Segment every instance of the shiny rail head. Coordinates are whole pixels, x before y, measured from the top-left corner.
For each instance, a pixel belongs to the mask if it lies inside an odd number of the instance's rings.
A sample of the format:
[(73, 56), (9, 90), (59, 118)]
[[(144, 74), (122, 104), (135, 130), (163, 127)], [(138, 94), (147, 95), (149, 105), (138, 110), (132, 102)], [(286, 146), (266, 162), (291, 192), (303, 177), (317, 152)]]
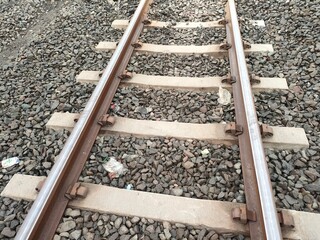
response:
[(259, 192), (262, 215), (266, 238), (272, 240), (282, 239), (281, 229), (275, 206), (269, 173), (264, 151), (256, 112), (252, 93), (250, 81), (245, 58), (242, 38), (241, 37), (236, 8), (234, 0), (229, 0), (226, 7), (227, 35), (232, 37), (231, 42), (232, 47), (228, 51), (233, 51), (233, 55), (236, 59), (236, 64), (231, 64), (232, 70), (238, 74), (238, 85), (241, 89), (241, 94), (239, 94), (239, 99), (234, 102), (238, 105), (240, 100), (245, 112), (245, 119), (244, 123), (246, 126), (249, 143), (251, 147), (248, 155), (252, 155), (254, 166), (255, 174)]
[[(135, 31), (139, 25), (141, 25), (142, 18), (146, 13), (151, 2), (150, 0), (141, 0), (121, 40), (102, 77), (100, 82), (96, 87), (74, 129), (70, 135), (57, 161), (54, 165), (38, 196), (34, 202), (28, 214), (18, 232), (15, 239), (23, 240), (30, 239), (38, 239), (45, 231), (49, 231), (50, 234), (54, 234), (54, 230), (52, 233), (52, 227), (42, 227), (41, 221), (44, 219), (51, 221), (50, 216), (48, 219), (47, 209), (52, 210), (50, 204), (54, 201), (53, 198), (58, 195), (59, 190), (64, 182), (62, 179), (64, 175), (72, 174), (68, 168), (75, 159), (72, 159), (73, 154), (79, 143), (88, 141), (86, 133), (87, 129), (95, 115), (94, 112), (97, 112), (99, 108), (99, 99), (101, 99), (103, 94), (109, 86), (110, 78), (116, 71), (119, 66), (120, 58), (125, 56), (126, 46), (130, 46), (132, 39), (135, 35)], [(56, 227), (63, 213), (63, 211), (59, 219), (53, 219)], [(74, 175), (81, 174), (82, 167), (80, 167), (80, 171)], [(46, 236), (47, 239), (52, 238), (53, 236)], [(93, 145), (94, 140), (91, 141)]]

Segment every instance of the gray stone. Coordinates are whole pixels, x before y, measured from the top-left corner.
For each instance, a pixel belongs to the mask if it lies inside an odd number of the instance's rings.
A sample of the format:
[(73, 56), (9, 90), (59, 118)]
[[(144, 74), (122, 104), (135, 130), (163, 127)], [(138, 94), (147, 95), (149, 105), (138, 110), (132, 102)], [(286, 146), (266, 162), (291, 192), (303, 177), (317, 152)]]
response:
[(197, 240), (203, 240), (204, 237), (206, 233), (206, 229), (202, 229), (198, 235)]
[(214, 231), (210, 231), (206, 236), (206, 239), (210, 240), (214, 240), (218, 239), (218, 233), (217, 235)]
[(185, 162), (183, 163), (183, 167), (186, 169), (189, 169), (194, 167), (194, 163), (190, 161)]
[(142, 190), (145, 190), (147, 186), (146, 185), (143, 181), (141, 184), (140, 182), (139, 186), (138, 184), (136, 188), (138, 190), (144, 191)]
[(61, 235), (59, 236), (69, 239), (70, 234), (67, 232), (63, 232), (59, 234)]
[(149, 225), (146, 229), (146, 231), (147, 231), (152, 234), (153, 233), (155, 232), (155, 229), (153, 225)]
[(5, 236), (6, 237), (11, 238), (15, 236), (16, 232), (12, 230), (8, 227), (6, 227), (1, 231), (1, 235)]
[(320, 192), (320, 178), (313, 183), (305, 185), (305, 189), (311, 192)]
[(61, 240), (61, 236), (60, 236), (56, 234), (55, 234), (53, 238), (53, 240)]
[(68, 216), (72, 217), (73, 218), (77, 218), (75, 217), (81, 216), (80, 210), (73, 210), (69, 208), (66, 210), (66, 211), (65, 215)]
[(84, 235), (85, 240), (93, 240), (94, 238), (94, 233), (90, 232), (88, 232), (85, 234)]
[(241, 169), (241, 163), (239, 162), (235, 164), (234, 167), (236, 169)]
[(300, 167), (306, 167), (306, 164), (300, 160), (296, 160), (294, 163), (295, 166)]
[(182, 228), (178, 228), (176, 233), (177, 235), (176, 234), (177, 239), (182, 239), (185, 233), (185, 230)]
[(21, 223), (17, 220), (15, 219), (10, 222), (10, 228), (13, 229), (14, 229)]
[(127, 234), (129, 232), (128, 228), (124, 225), (122, 225), (119, 229), (119, 234), (122, 235)]
[(181, 196), (183, 194), (183, 190), (179, 188), (173, 188), (172, 190), (171, 188), (171, 193), (176, 196)]
[(114, 234), (110, 236), (109, 240), (114, 240), (118, 239), (119, 235), (117, 232), (115, 233)]
[(184, 150), (184, 154), (189, 157), (191, 158), (194, 157), (194, 154), (192, 153), (188, 150)]
[(121, 237), (120, 235), (120, 240), (129, 240), (131, 236), (132, 235), (122, 235)]
[(298, 201), (290, 196), (289, 195), (285, 195), (285, 198), (290, 205), (293, 205), (297, 203)]
[(171, 238), (171, 234), (169, 229), (166, 228), (165, 227), (164, 232), (166, 239), (170, 239)]
[(74, 230), (76, 231), (72, 231), (70, 234), (70, 238), (73, 239), (79, 239), (81, 236), (81, 230)]
[(204, 185), (200, 187), (201, 192), (206, 195), (208, 194), (209, 187), (206, 185)]
[(133, 236), (130, 240), (138, 240), (138, 235), (137, 234)]
[(133, 217), (131, 220), (132, 223), (135, 224), (139, 222), (140, 220), (140, 218), (138, 217)]
[(43, 164), (42, 164), (44, 168), (49, 169), (51, 168), (52, 164), (51, 162), (43, 162)]
[(164, 223), (163, 221), (163, 226), (165, 229), (169, 229), (170, 231), (171, 227), (171, 224), (170, 223), (165, 221)]
[(304, 195), (303, 199), (305, 203), (309, 204), (313, 203), (313, 199), (312, 195), (308, 194), (307, 194), (305, 195)]
[(11, 214), (5, 218), (4, 221), (5, 222), (9, 222), (13, 220), (14, 218), (15, 220), (16, 214)]
[(70, 220), (59, 224), (58, 229), (57, 227), (57, 232), (61, 233), (63, 232), (67, 232), (76, 227), (76, 223), (74, 221)]
[(122, 221), (123, 221), (121, 217), (119, 217), (115, 220), (114, 224), (115, 228), (119, 229), (122, 223)]
[(315, 169), (308, 169), (310, 170), (306, 170), (304, 171), (305, 175), (306, 175), (313, 181), (315, 181), (318, 177), (319, 179), (320, 175)]

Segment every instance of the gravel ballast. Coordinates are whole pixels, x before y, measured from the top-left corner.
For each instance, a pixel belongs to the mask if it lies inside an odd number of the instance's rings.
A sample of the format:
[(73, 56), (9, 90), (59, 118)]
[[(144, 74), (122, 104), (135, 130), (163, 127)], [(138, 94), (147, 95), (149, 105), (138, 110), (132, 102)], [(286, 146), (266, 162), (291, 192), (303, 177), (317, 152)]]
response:
[(41, 16), (48, 13), (50, 9), (56, 7), (56, 5), (44, 0), (36, 0), (38, 1), (30, 0), (21, 0), (15, 1), (5, 0), (1, 0), (0, 3), (0, 52), (7, 49), (14, 41), (24, 36), (31, 30), (32, 26), (36, 25)]
[(195, 228), (182, 224), (177, 223), (177, 224), (166, 222), (159, 222), (148, 219), (136, 217), (124, 217), (113, 215), (102, 214), (76, 210), (68, 208), (63, 219), (58, 228), (55, 240), (64, 239), (80, 239), (80, 235), (84, 239), (105, 239), (114, 240), (118, 239), (123, 240), (136, 240), (140, 239), (149, 240), (157, 240), (176, 239), (193, 240), (200, 239), (206, 240), (229, 239), (247, 239), (242, 236), (238, 237), (231, 234), (218, 234), (211, 230), (203, 228)]
[[(1, 191), (13, 174), (47, 175), (54, 163), (54, 159), (60, 152), (69, 133), (46, 130), (44, 125), (55, 111), (81, 112), (95, 86), (75, 84), (75, 76), (83, 70), (102, 70), (111, 57), (111, 53), (95, 53), (94, 46), (100, 41), (118, 41), (124, 32), (110, 28), (113, 19), (130, 18), (139, 1), (115, 1), (113, 5), (96, 0), (56, 1), (20, 0), (15, 2), (2, 0), (0, 4), (1, 21), (0, 28), (0, 75), (0, 160), (15, 156), (20, 157), (21, 163), (8, 169), (0, 169)], [(240, 15), (244, 20), (242, 24), (242, 33), (245, 39), (252, 43), (272, 43), (275, 50), (274, 54), (250, 56), (247, 61), (250, 69), (262, 77), (286, 77), (290, 90), (254, 94), (259, 121), (272, 125), (302, 127), (306, 132), (310, 145), (307, 150), (266, 151), (272, 183), (275, 191), (277, 207), (315, 212), (320, 212), (320, 164), (319, 107), (320, 78), (319, 9), (317, 1), (271, 1), (266, 2), (248, 1), (238, 1)], [(123, 188), (130, 184), (137, 190), (204, 199), (244, 202), (243, 184), (237, 146), (228, 147), (202, 142), (160, 138), (145, 139), (135, 138), (106, 137), (98, 139), (81, 177), (81, 181), (97, 183)], [(234, 117), (233, 102), (225, 108), (217, 103), (217, 93), (195, 93), (185, 91), (141, 89), (134, 87), (118, 89), (114, 102), (120, 108), (117, 115), (140, 119), (206, 123), (231, 121)], [(219, 236), (204, 228), (199, 229), (173, 224), (169, 227), (164, 223), (154, 222), (149, 219), (139, 219), (74, 210), (66, 210), (63, 222), (74, 221), (58, 231), (61, 239), (113, 239), (171, 239), (197, 239), (243, 239), (243, 237)], [(185, 76), (224, 76), (228, 71), (228, 61), (207, 56), (194, 56), (150, 55), (138, 54), (131, 59), (128, 69), (138, 73), (154, 75)], [(154, 20), (177, 22), (182, 21), (209, 21), (223, 18), (224, 1), (192, 1), (159, 1), (154, 2), (150, 16)], [(143, 42), (159, 44), (192, 44), (196, 45), (220, 43), (224, 35), (224, 30), (197, 29), (176, 31), (170, 29), (151, 29), (144, 32), (141, 38)], [(31, 203), (0, 197), (0, 239), (13, 239)], [(129, 170), (124, 176), (111, 180), (102, 166), (102, 161), (109, 156), (116, 156)], [(245, 25), (248, 19), (263, 19), (267, 25), (264, 29)], [(202, 156), (201, 151), (209, 149), (209, 154)], [(51, 17), (46, 19), (46, 12)]]
[(219, 96), (215, 93), (206, 92), (200, 93), (196, 93), (188, 91), (162, 90), (146, 89), (139, 89), (135, 87), (126, 87), (118, 90), (113, 101), (115, 105), (114, 109), (110, 113), (117, 116), (126, 117), (137, 119), (150, 120), (173, 121), (195, 123), (203, 123), (226, 122), (234, 121), (234, 109), (231, 103), (225, 106), (221, 105), (218, 101)]

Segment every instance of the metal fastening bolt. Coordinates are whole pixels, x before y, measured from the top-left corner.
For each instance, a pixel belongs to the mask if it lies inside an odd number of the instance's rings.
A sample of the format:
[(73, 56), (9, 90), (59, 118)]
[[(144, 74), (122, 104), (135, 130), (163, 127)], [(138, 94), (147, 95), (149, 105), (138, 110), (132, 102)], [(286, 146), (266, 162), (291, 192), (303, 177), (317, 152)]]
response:
[(226, 25), (228, 22), (228, 20), (224, 19), (220, 19), (219, 21), (218, 19), (218, 24), (221, 25)]
[(119, 76), (118, 77), (122, 80), (129, 79), (133, 77), (133, 73), (126, 70)]
[(101, 78), (104, 72), (105, 71), (100, 71), (98, 76)]
[(99, 125), (104, 126), (110, 126), (114, 124), (116, 120), (115, 119), (114, 117), (109, 115), (110, 114), (106, 114), (102, 116), (101, 116), (98, 122)]
[(239, 221), (245, 224), (247, 222), (247, 218), (246, 217), (241, 210), (241, 208), (233, 208), (232, 211), (232, 218), (237, 221)]
[(237, 208), (233, 208), (232, 211), (232, 218), (237, 221), (239, 221), (244, 224), (245, 224), (249, 221), (253, 221), (253, 222), (257, 221), (256, 217), (256, 213), (253, 211), (249, 211), (251, 210), (246, 209), (246, 207), (239, 207)]
[(262, 138), (268, 137), (272, 137), (273, 135), (273, 131), (272, 127), (268, 126), (270, 125), (265, 124), (261, 124), (260, 126), (260, 130)]
[(37, 192), (40, 192), (41, 188), (42, 188), (45, 181), (45, 179), (44, 179), (40, 181), (37, 185), (35, 189)]
[(142, 46), (142, 42), (139, 41), (131, 44), (134, 48), (141, 48)]
[(88, 188), (80, 185), (78, 189), (77, 190), (77, 196), (81, 198), (85, 198), (87, 196), (88, 192)]
[(285, 211), (281, 210), (279, 211), (278, 212), (279, 222), (282, 228), (283, 227), (294, 228), (295, 224), (294, 225), (294, 220), (291, 214), (290, 216), (289, 213)]
[(233, 46), (229, 43), (224, 43), (220, 44), (219, 48), (223, 50), (227, 50), (231, 48)]
[(221, 82), (224, 83), (226, 83), (232, 85), (234, 83), (236, 83), (236, 77), (232, 76), (229, 74), (223, 77), (222, 78)]
[(256, 74), (250, 74), (249, 76), (251, 85), (256, 84), (260, 84), (261, 82), (261, 81), (260, 77), (255, 75)]
[(237, 221), (239, 221), (244, 224), (246, 224), (248, 220), (246, 212), (246, 209), (244, 208), (238, 207), (240, 208), (236, 208), (232, 209), (232, 218)]
[(88, 192), (88, 188), (81, 185), (82, 184), (78, 182), (73, 185), (69, 187), (68, 191), (65, 193), (65, 197), (69, 199), (70, 200), (77, 198), (75, 197), (85, 198), (87, 196)]
[(243, 132), (243, 128), (242, 126), (235, 123), (236, 122), (232, 122), (228, 124), (227, 123), (225, 130), (226, 133), (231, 134), (235, 136), (241, 135)]
[(141, 22), (145, 25), (150, 25), (151, 24), (151, 20), (147, 19), (146, 19)]
[(250, 49), (251, 48), (251, 44), (245, 41), (243, 41), (243, 48), (246, 49)]

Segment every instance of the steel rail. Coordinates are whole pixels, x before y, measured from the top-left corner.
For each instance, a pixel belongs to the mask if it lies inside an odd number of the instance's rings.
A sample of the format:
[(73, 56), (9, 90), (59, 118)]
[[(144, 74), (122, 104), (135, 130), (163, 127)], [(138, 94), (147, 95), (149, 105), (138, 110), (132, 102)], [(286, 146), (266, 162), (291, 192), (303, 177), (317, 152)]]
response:
[(242, 167), (245, 188), (246, 202), (246, 207), (248, 212), (256, 213), (256, 221), (249, 221), (250, 239), (259, 239), (278, 240), (283, 239), (275, 205), (269, 173), (261, 137), (261, 134), (255, 107), (246, 63), (241, 35), (234, 0), (229, 0), (226, 7), (226, 22), (227, 42), (232, 46), (229, 50), (229, 56), (231, 76), (235, 77), (236, 81), (233, 85), (233, 94), (235, 106), (236, 118), (236, 123), (242, 126), (243, 130), (242, 134), (238, 136), (239, 140), (240, 155)]
[(131, 44), (137, 41), (143, 28), (143, 22), (146, 18), (147, 11), (152, 0), (141, 0), (132, 18), (111, 59), (100, 80), (74, 128), (43, 186), (18, 232), (15, 238), (20, 240), (33, 239), (52, 239), (69, 200), (65, 195), (69, 188), (77, 182), (82, 170), (101, 127), (98, 123), (100, 118), (107, 113), (112, 100), (120, 82), (119, 76), (123, 73), (128, 63), (134, 49)]

